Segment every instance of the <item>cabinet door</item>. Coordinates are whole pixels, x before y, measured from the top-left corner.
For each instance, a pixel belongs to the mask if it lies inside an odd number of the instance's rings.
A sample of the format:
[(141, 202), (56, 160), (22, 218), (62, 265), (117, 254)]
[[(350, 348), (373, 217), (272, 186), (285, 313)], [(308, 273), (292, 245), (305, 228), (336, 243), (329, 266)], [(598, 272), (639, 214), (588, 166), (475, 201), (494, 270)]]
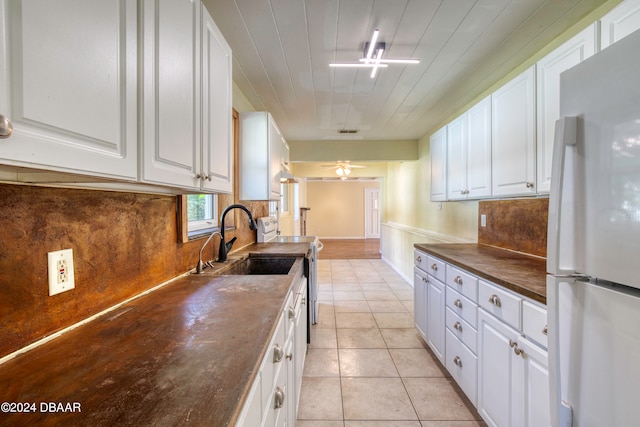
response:
[(201, 172), (204, 177), (202, 187), (207, 190), (215, 192), (231, 193), (233, 189), (233, 173), (234, 157), (232, 128), (232, 51), (207, 11), (202, 5), (202, 167)]
[(467, 119), (467, 142), (466, 146), (467, 158), (467, 182), (466, 189), (468, 198), (477, 198), (491, 196), (492, 189), (491, 182), (491, 146), (492, 142), (491, 131), (491, 97), (487, 97), (474, 106), (466, 113)]
[(492, 94), (492, 196), (522, 195), (535, 194), (535, 158), (536, 154), (535, 139), (535, 115), (534, 68), (533, 66)]
[(550, 188), (553, 144), (554, 144), (555, 123), (559, 118), (560, 96), (560, 74), (596, 53), (597, 24), (593, 24), (568, 41), (538, 62), (536, 75), (537, 107), (537, 193), (549, 192)]
[(446, 182), (447, 196), (448, 200), (467, 199), (467, 114), (465, 113), (457, 118), (447, 125), (446, 152), (446, 174), (447, 178)]
[(424, 340), (427, 341), (427, 285), (428, 281), (426, 273), (414, 268), (414, 324), (417, 330)]
[(550, 418), (550, 406), (548, 360), (548, 355), (546, 351), (524, 337), (520, 336), (517, 343), (520, 354), (515, 356), (513, 377), (515, 394), (513, 426), (528, 427), (546, 427), (551, 425)]
[(445, 309), (446, 305), (445, 296), (445, 285), (433, 277), (429, 277), (427, 284), (427, 342), (440, 362), (444, 364), (445, 352)]
[(441, 201), (445, 201), (447, 196), (446, 183), (447, 176), (446, 161), (447, 137), (447, 130), (445, 126), (430, 137), (430, 154), (431, 176), (431, 202)]
[(612, 10), (600, 20), (601, 24), (601, 49), (605, 48), (635, 31), (640, 29), (640, 0), (625, 0)]
[(279, 201), (281, 192), (280, 187), (281, 155), (282, 151), (283, 137), (275, 122), (269, 114), (269, 161), (268, 174), (270, 185), (269, 184), (270, 194), (269, 199)]
[(496, 427), (510, 427), (512, 423), (512, 409), (514, 404), (515, 394), (512, 378), (514, 358), (512, 343), (517, 343), (518, 333), (480, 308), (478, 318), (478, 412), (489, 426)]
[(170, 0), (159, 2), (151, 0), (144, 0), (142, 4), (142, 60), (144, 85), (143, 90), (143, 138), (142, 179), (147, 182), (200, 190), (199, 170), (201, 149), (200, 124), (200, 2), (196, 0)]
[(0, 5), (0, 113), (11, 120), (14, 130), (12, 135), (2, 142), (0, 163), (68, 172), (133, 180), (137, 178), (137, 11), (136, 2), (124, 1), (94, 2), (33, 0), (24, 2), (3, 0)]

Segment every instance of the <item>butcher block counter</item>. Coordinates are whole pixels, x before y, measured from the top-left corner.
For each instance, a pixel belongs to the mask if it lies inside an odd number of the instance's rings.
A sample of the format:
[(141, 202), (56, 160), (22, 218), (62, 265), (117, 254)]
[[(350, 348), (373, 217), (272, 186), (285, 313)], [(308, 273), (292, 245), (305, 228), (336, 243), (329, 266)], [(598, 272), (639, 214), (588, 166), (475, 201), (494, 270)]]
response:
[(79, 426), (173, 426), (177, 425), (216, 426), (234, 425), (284, 307), (286, 296), (303, 271), (303, 256), (308, 252), (308, 244), (288, 244), (262, 243), (252, 245), (233, 255), (230, 259), (249, 256), (278, 255), (298, 257), (288, 275), (232, 276), (205, 274), (184, 276), (156, 290), (131, 301), (34, 349), (19, 355), (0, 365), (1, 402), (0, 425)]
[(485, 245), (471, 244), (414, 244), (415, 248), (432, 255), (474, 274), (481, 278), (502, 286), (546, 305), (546, 259)]

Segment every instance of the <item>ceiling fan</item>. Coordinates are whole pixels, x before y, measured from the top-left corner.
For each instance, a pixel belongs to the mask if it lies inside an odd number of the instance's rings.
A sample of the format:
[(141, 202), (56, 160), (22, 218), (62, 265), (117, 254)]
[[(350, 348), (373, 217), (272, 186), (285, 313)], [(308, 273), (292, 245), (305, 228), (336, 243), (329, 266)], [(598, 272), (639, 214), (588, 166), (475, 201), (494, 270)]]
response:
[(382, 57), (386, 47), (385, 43), (377, 41), (379, 34), (379, 29), (375, 29), (373, 33), (371, 41), (365, 42), (363, 56), (357, 63), (330, 63), (329, 67), (357, 67), (372, 68), (370, 76), (371, 78), (375, 78), (378, 68), (387, 68), (389, 64), (419, 64), (421, 60), (414, 58), (399, 59), (383, 58)]
[(333, 164), (326, 164), (321, 166), (322, 168), (327, 169), (335, 169), (336, 174), (343, 180), (346, 180), (349, 174), (351, 174), (351, 170), (355, 168), (367, 168), (363, 165), (355, 165), (350, 163), (350, 161), (338, 161)]

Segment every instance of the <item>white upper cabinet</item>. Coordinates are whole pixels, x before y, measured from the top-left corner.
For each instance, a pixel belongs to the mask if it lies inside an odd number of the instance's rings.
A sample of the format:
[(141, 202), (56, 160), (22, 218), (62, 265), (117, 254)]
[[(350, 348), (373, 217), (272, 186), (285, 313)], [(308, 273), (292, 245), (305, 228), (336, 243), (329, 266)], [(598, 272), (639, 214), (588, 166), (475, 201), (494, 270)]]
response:
[(454, 200), (486, 197), (491, 195), (491, 98), (488, 96), (447, 126), (447, 186), (448, 200)]
[(202, 142), (202, 188), (211, 191), (229, 193), (233, 192), (233, 168), (234, 162), (232, 112), (232, 54), (231, 49), (220, 32), (212, 18), (203, 5), (202, 12)]
[(143, 128), (142, 145), (142, 179), (146, 182), (199, 190), (201, 181), (198, 176), (200, 165), (200, 88), (200, 2), (191, 0), (175, 0), (159, 2), (146, 0), (141, 3), (143, 84), (142, 113)]
[(587, 58), (595, 54), (597, 49), (597, 24), (594, 23), (549, 54), (537, 63), (536, 81), (537, 99), (537, 187), (538, 193), (550, 192), (551, 167), (554, 139), (555, 123), (559, 118), (560, 92), (560, 74), (578, 64)]
[(640, 29), (640, 0), (625, 0), (617, 6), (601, 19), (601, 49), (605, 48), (628, 35)]
[(239, 194), (240, 200), (280, 200), (280, 180), (282, 165), (284, 139), (271, 115), (267, 112), (246, 112), (240, 114), (240, 142), (239, 157), (240, 171)]
[(535, 67), (534, 65), (496, 91), (492, 95), (492, 196), (504, 196), (531, 195), (536, 193), (535, 177), (536, 171), (535, 106)]
[(430, 139), (431, 191), (431, 201), (434, 202), (447, 200), (447, 160), (446, 156), (447, 148), (447, 128), (443, 127), (432, 135)]
[(16, 1), (2, 0), (0, 4), (0, 114), (8, 118), (13, 126), (13, 134), (1, 142), (0, 163), (11, 165), (121, 179), (133, 181), (137, 176), (137, 2), (124, 1), (84, 2), (64, 0), (53, 1), (45, 0)]

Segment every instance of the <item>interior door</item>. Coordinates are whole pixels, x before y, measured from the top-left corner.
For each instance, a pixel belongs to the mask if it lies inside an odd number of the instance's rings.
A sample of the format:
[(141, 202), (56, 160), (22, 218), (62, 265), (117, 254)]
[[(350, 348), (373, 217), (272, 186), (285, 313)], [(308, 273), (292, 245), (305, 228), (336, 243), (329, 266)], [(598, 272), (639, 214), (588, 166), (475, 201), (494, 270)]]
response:
[(365, 188), (365, 238), (380, 238), (380, 210), (379, 201), (380, 192), (379, 188)]

